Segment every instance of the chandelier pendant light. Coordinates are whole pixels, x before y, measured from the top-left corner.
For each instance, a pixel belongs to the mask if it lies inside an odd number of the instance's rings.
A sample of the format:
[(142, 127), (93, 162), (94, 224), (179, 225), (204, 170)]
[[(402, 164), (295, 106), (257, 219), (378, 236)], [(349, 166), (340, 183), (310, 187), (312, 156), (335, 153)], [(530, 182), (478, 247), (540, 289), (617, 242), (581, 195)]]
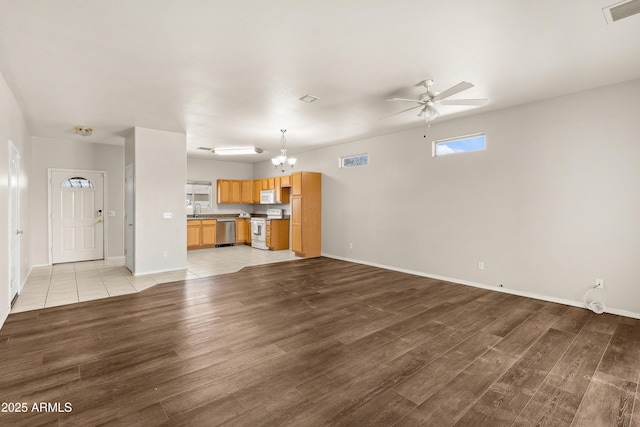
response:
[(289, 164), (292, 170), (297, 161), (297, 158), (287, 157), (286, 142), (285, 134), (286, 130), (281, 129), (281, 141), (282, 147), (280, 151), (280, 155), (271, 159), (273, 164), (276, 169), (280, 169), (283, 174), (285, 171), (285, 164)]

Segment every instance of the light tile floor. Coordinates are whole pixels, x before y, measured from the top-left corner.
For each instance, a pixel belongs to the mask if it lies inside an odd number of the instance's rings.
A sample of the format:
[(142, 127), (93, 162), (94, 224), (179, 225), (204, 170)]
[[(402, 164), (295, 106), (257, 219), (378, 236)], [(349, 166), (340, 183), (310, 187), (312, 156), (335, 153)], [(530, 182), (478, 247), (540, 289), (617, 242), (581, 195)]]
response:
[(139, 276), (134, 276), (124, 265), (124, 259), (92, 261), (62, 264), (44, 267), (37, 267), (32, 270), (22, 291), (11, 310), (12, 313), (68, 304), (138, 292), (157, 284), (235, 272), (247, 266), (258, 265), (297, 259), (290, 250), (274, 251), (265, 251), (242, 245), (189, 251), (187, 252), (187, 270)]

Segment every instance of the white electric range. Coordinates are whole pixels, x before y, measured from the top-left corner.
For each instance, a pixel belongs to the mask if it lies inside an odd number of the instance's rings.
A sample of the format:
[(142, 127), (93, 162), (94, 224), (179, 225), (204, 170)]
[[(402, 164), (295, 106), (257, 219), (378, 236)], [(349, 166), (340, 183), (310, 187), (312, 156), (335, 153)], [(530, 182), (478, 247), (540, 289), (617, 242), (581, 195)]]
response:
[(252, 247), (259, 249), (265, 250), (269, 249), (266, 244), (266, 219), (283, 219), (283, 210), (281, 209), (272, 208), (267, 210), (267, 217), (252, 217), (251, 219)]

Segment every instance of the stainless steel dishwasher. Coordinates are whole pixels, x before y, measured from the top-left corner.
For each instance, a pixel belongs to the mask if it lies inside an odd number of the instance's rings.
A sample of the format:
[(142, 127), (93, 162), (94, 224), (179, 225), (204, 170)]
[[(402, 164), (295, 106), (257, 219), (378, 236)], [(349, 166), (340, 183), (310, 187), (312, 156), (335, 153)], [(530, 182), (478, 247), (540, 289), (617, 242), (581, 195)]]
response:
[(219, 218), (216, 222), (216, 246), (229, 245), (234, 245), (236, 240), (236, 223), (235, 218)]

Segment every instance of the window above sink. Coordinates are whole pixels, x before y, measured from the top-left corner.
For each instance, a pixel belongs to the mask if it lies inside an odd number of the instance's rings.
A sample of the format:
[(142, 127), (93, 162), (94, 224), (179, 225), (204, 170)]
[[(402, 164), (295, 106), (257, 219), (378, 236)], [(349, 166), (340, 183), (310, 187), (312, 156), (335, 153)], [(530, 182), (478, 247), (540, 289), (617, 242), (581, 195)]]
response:
[(209, 181), (187, 181), (186, 188), (186, 206), (192, 209), (197, 202), (202, 209), (208, 209), (211, 207), (212, 191), (212, 183)]

